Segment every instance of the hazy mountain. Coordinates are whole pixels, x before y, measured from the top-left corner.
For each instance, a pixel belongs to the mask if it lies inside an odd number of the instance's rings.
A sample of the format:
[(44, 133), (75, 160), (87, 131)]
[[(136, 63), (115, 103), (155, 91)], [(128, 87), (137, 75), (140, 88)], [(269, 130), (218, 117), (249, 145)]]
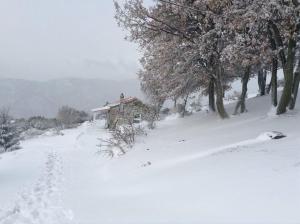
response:
[(55, 116), (59, 107), (63, 105), (68, 105), (75, 108), (88, 111), (93, 108), (102, 106), (107, 101), (113, 102), (118, 99), (121, 92), (128, 96), (136, 96), (142, 98), (142, 94), (140, 90), (138, 80), (113, 81), (109, 80), (91, 79), (63, 79), (40, 82), (41, 81), (32, 81), (16, 79), (0, 79), (0, 107), (9, 107), (12, 115), (16, 117), (28, 117), (36, 115), (41, 115), (49, 117)]

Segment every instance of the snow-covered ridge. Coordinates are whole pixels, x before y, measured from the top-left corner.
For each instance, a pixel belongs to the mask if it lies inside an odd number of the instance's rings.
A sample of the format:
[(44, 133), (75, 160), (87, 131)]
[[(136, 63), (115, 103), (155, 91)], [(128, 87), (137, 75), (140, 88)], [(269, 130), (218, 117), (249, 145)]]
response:
[(90, 109), (103, 105), (108, 101), (112, 101), (119, 96), (121, 92), (138, 97), (142, 97), (142, 93), (139, 89), (139, 84), (138, 80), (124, 80), (118, 81), (95, 79), (71, 79), (65, 79), (51, 80), (43, 82), (36, 81), (8, 79), (0, 79), (0, 107), (9, 107), (11, 110), (11, 114), (15, 117), (25, 117), (38, 116), (55, 117), (59, 108), (64, 105), (68, 105), (75, 108), (82, 110), (90, 111)]

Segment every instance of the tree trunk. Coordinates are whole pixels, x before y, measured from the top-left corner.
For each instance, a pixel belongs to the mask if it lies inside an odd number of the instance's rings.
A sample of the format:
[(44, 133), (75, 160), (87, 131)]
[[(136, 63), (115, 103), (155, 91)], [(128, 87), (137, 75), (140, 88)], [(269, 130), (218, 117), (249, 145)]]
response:
[(284, 68), (286, 64), (286, 58), (283, 43), (280, 33), (279, 29), (278, 28), (274, 23), (274, 22), (270, 20), (268, 24), (268, 29), (271, 46), (273, 51), (278, 49), (278, 55), (281, 62), (283, 66)]
[(299, 87), (300, 77), (300, 60), (298, 60), (298, 63), (297, 68), (294, 74), (294, 78), (293, 85), (292, 95), (289, 107), (290, 110), (293, 110), (295, 107), (298, 91)]
[(184, 117), (186, 112), (186, 107), (189, 94), (184, 98), (183, 110), (182, 113), (182, 117)]
[[(273, 56), (272, 63), (272, 73), (270, 85), (269, 87), (272, 91), (271, 92), (272, 105), (275, 107), (278, 105), (277, 92), (277, 86), (278, 88), (277, 82), (277, 78), (278, 62), (278, 58), (277, 56)], [(271, 47), (273, 51), (276, 51), (277, 48), (275, 39), (276, 37), (272, 37), (275, 36), (276, 36), (274, 29), (277, 30), (275, 26), (269, 24), (268, 27), (268, 34)], [(279, 45), (282, 44), (280, 40), (278, 40), (278, 36), (277, 38), (278, 41), (277, 41)], [(272, 34), (272, 28), (270, 27), (273, 27), (273, 31), (274, 34)], [(269, 94), (270, 89), (268, 91)], [(281, 62), (284, 63), (284, 61)], [(279, 47), (281, 47), (280, 45)]]
[(258, 71), (258, 84), (259, 88), (260, 96), (264, 96), (266, 91), (265, 92), (266, 88), (265, 89), (266, 85), (266, 75), (265, 71), (261, 69), (261, 70)]
[(215, 106), (215, 93), (214, 78), (210, 78), (208, 90), (209, 100), (209, 110), (214, 112), (216, 111)]
[(271, 87), (271, 94), (272, 104), (275, 108), (278, 104), (277, 93), (277, 75), (278, 65), (278, 61), (277, 57), (274, 57), (272, 61), (272, 70), (271, 85), (270, 83)]
[(295, 40), (291, 37), (289, 41), (288, 48), (288, 50), (286, 64), (287, 65), (283, 66), (284, 75), (285, 83), (282, 93), (277, 110), (277, 116), (286, 112), (286, 109), (290, 102), (292, 97), (293, 81), (293, 72), (294, 66), (295, 50), (296, 44)]
[(216, 77), (217, 76), (215, 80), (216, 94), (216, 102), (217, 110), (219, 114), (222, 119), (229, 118), (229, 117), (225, 109), (223, 101), (223, 87), (221, 79), (222, 75), (222, 69), (219, 65), (217, 71)]
[(247, 67), (242, 79), (242, 92), (240, 97), (235, 108), (234, 114), (235, 116), (238, 112), (238, 111), (240, 107), (240, 113), (244, 113), (246, 111), (245, 98), (246, 100), (247, 91), (247, 87), (250, 76), (250, 67)]
[(177, 105), (177, 98), (174, 98), (173, 102), (174, 104), (173, 103), (173, 108), (176, 109)]
[(269, 94), (270, 94), (271, 89), (272, 85), (272, 79), (268, 85), (267, 84), (266, 93)]

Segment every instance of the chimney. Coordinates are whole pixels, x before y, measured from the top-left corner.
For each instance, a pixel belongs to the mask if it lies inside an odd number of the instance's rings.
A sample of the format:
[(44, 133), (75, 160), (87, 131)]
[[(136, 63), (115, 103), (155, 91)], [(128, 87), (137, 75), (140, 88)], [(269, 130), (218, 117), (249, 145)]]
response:
[(122, 92), (120, 95), (120, 101), (119, 110), (122, 114), (124, 111), (124, 106), (123, 102), (124, 98), (124, 94)]
[(120, 95), (120, 100), (121, 102), (124, 98), (124, 94), (122, 92)]

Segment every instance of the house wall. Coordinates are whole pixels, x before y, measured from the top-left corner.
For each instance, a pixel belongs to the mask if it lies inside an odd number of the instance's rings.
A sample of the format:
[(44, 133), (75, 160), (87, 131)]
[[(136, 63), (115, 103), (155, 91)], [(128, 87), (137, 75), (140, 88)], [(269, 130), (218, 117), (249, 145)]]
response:
[(99, 119), (103, 119), (106, 118), (107, 114), (107, 112), (99, 111), (97, 112), (92, 112), (93, 118), (94, 121)]
[(143, 120), (147, 111), (147, 106), (140, 101), (138, 100), (131, 102), (123, 105), (123, 112), (120, 111), (120, 107), (118, 106), (111, 108), (108, 114), (108, 120), (107, 120), (109, 129), (110, 128), (115, 128), (116, 125), (119, 125), (128, 123), (132, 123), (135, 115), (140, 114), (142, 115), (142, 120)]

